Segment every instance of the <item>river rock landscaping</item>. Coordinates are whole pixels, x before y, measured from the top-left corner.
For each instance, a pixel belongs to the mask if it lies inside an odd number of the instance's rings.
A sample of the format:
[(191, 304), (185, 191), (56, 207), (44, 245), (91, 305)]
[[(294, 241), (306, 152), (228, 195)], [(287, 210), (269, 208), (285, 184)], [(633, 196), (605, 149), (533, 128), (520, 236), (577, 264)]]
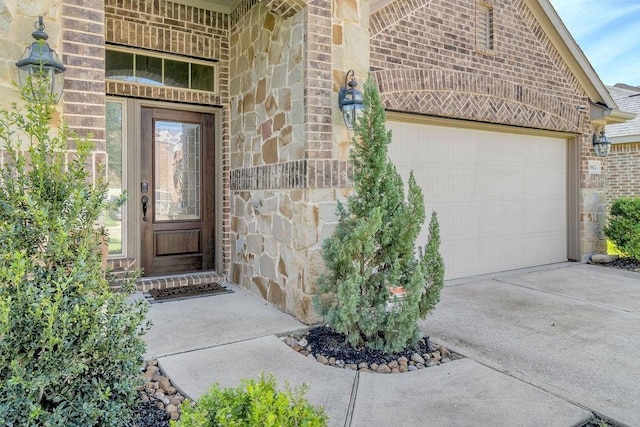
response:
[(170, 420), (178, 420), (180, 416), (180, 407), (185, 399), (176, 389), (171, 382), (169, 378), (162, 373), (156, 360), (149, 360), (144, 363), (142, 367), (142, 376), (144, 379), (144, 383), (139, 390), (141, 399), (139, 404), (135, 409), (131, 420), (127, 427), (168, 427)]
[(339, 333), (327, 326), (314, 327), (308, 333), (296, 333), (290, 336), (281, 338), (287, 345), (304, 356), (323, 364), (338, 368), (356, 370), (363, 372), (392, 373), (401, 373), (414, 371), (438, 365), (462, 358), (463, 356), (435, 343), (431, 342), (426, 336), (419, 340), (414, 346), (410, 346), (399, 352), (390, 354), (368, 348), (354, 348), (346, 342), (344, 335)]

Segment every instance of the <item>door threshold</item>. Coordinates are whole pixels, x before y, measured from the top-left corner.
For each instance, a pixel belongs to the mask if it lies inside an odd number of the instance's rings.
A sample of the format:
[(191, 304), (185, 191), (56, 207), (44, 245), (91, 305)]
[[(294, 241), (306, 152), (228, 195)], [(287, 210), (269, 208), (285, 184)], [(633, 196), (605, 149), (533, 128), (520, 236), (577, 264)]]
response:
[(159, 276), (143, 277), (139, 278), (137, 282), (137, 289), (140, 291), (147, 291), (153, 289), (163, 289), (179, 287), (192, 285), (214, 283), (222, 283), (227, 281), (225, 276), (213, 270), (207, 271), (200, 271)]

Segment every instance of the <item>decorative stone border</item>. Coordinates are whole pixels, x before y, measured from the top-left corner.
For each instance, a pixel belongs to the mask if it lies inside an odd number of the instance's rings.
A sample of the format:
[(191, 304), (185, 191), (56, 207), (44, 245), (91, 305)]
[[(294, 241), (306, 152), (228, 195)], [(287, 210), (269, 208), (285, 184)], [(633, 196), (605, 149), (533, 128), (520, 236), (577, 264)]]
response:
[(288, 337), (285, 336), (280, 339), (294, 350), (302, 355), (319, 363), (337, 368), (355, 370), (362, 372), (372, 372), (386, 374), (395, 374), (415, 371), (430, 367), (436, 366), (456, 360), (464, 358), (463, 355), (453, 352), (444, 347), (434, 343), (429, 343), (433, 351), (420, 354), (416, 352), (413, 353), (410, 360), (403, 356), (390, 362), (379, 364), (362, 362), (358, 364), (348, 364), (343, 361), (332, 357), (328, 357), (319, 353), (314, 353), (312, 347), (305, 338), (298, 339), (292, 336)]

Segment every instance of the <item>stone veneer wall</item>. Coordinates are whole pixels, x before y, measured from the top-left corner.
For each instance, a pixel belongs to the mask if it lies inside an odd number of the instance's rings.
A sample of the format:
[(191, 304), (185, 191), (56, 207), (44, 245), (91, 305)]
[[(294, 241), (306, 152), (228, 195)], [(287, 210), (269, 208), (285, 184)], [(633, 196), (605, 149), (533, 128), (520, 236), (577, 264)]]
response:
[(338, 87), (333, 84), (332, 41), (332, 3), (328, 0), (311, 2), (293, 15), (277, 15), (273, 9), (255, 0), (246, 0), (237, 7), (245, 11), (233, 24), (231, 38), (231, 114), (232, 266), (231, 279), (263, 296), (267, 300), (307, 322), (318, 320), (311, 307), (311, 297), (314, 292), (315, 281), (323, 267), (320, 251), (322, 241), (333, 232), (337, 219), (335, 213), (337, 197), (343, 197), (350, 184), (350, 166), (347, 148), (340, 149), (334, 140), (335, 114)]
[(635, 143), (613, 144), (609, 155), (607, 159), (607, 210), (615, 200), (624, 197), (640, 197), (640, 179), (637, 178), (640, 174), (640, 141)]
[(39, 15), (44, 17), (45, 31), (49, 36), (48, 44), (61, 56), (62, 40), (62, 10), (58, 6), (59, 0), (49, 0), (35, 1), (0, 2), (0, 50), (2, 54), (0, 61), (0, 92), (3, 106), (8, 106), (10, 102), (19, 102), (19, 91), (12, 85), (18, 81), (18, 71), (15, 64), (22, 56), (26, 48), (34, 41), (31, 34), (34, 30), (34, 25)]
[(252, 290), (282, 309), (296, 310), (294, 291), (303, 264), (293, 246), (294, 232), (297, 223), (294, 219), (294, 204), (298, 209), (305, 196), (307, 166), (305, 161), (304, 96), (304, 31), (301, 12), (289, 17), (275, 16), (267, 7), (255, 1), (245, 1), (239, 6), (248, 9), (233, 25), (231, 35), (231, 125), (230, 158), (232, 175), (231, 236), (232, 245), (231, 262), (231, 281)]
[(141, 85), (127, 82), (106, 82), (106, 93), (111, 95), (177, 102), (185, 104), (224, 106), (222, 122), (222, 141), (216, 142), (222, 144), (223, 184), (223, 192), (222, 209), (224, 217), (222, 234), (223, 244), (223, 253), (215, 256), (221, 256), (225, 271), (220, 273), (229, 274), (230, 256), (230, 237), (229, 222), (230, 206), (229, 191), (230, 187), (229, 172), (230, 168), (229, 157), (229, 15), (200, 8), (163, 0), (147, 0), (129, 1), (105, 0), (104, 5), (106, 18), (106, 42), (131, 47), (148, 49), (154, 51), (218, 61), (218, 93), (207, 93), (180, 89)]
[(391, 110), (509, 125), (570, 132), (577, 135), (580, 149), (579, 166), (580, 178), (579, 217), (581, 254), (604, 251), (605, 243), (603, 232), (605, 185), (603, 175), (589, 175), (587, 161), (596, 159), (591, 142), (593, 127), (586, 112), (576, 108), (589, 105), (587, 96), (523, 0), (491, 0), (494, 17), (494, 51), (476, 47), (475, 16), (479, 1), (453, 0), (396, 0), (371, 14), (371, 66), (387, 108)]

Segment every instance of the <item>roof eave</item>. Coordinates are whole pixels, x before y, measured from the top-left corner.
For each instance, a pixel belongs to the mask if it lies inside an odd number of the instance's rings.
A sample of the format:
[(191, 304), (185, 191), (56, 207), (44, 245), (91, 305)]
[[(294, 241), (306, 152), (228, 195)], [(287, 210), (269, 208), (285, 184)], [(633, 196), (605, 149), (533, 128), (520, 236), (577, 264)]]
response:
[(616, 108), (611, 108), (601, 103), (595, 103), (591, 102), (589, 110), (590, 116), (590, 121), (595, 124), (604, 125), (624, 123), (635, 118), (636, 117), (636, 113), (622, 111)]
[(608, 136), (608, 138), (612, 144), (638, 143), (640, 142), (640, 135), (636, 134), (637, 135), (615, 136), (616, 137)]

